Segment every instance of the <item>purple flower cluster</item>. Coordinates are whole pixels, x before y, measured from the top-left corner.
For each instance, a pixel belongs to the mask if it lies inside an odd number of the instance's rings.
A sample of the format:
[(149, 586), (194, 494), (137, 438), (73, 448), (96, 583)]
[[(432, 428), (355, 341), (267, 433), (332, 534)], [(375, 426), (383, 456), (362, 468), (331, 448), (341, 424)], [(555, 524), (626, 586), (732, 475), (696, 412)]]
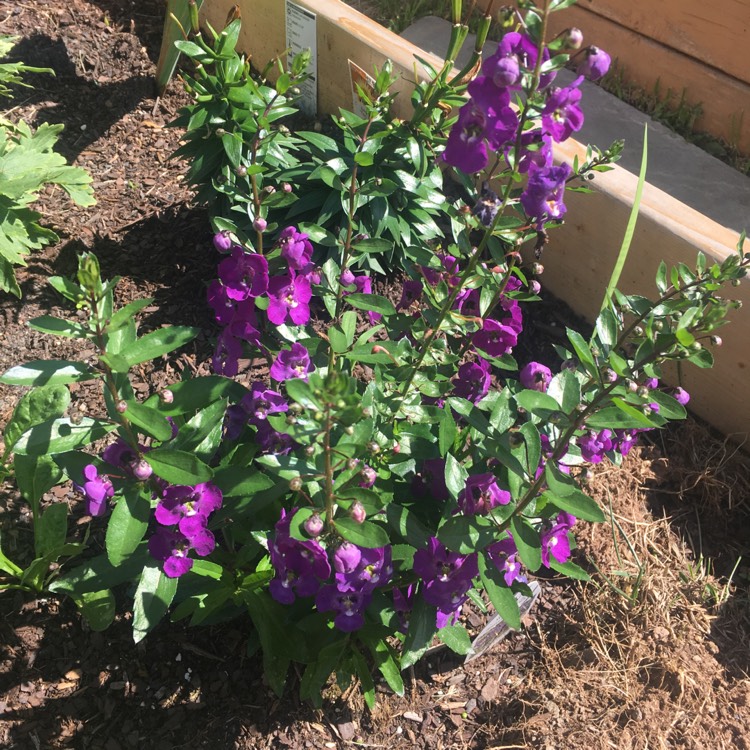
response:
[(179, 577), (188, 572), (193, 566), (193, 560), (187, 555), (192, 549), (200, 557), (204, 557), (211, 553), (215, 546), (215, 539), (208, 527), (208, 517), (222, 505), (222, 492), (212, 483), (202, 483), (194, 486), (173, 485), (165, 489), (155, 511), (155, 517), (160, 526), (150, 538), (148, 544), (149, 553), (156, 559), (163, 561), (163, 570), (168, 577)]
[(269, 545), (270, 558), (276, 574), (269, 586), (269, 592), (274, 599), (284, 604), (292, 604), (297, 596), (310, 597), (317, 593), (323, 581), (329, 578), (331, 569), (326, 552), (316, 540), (301, 541), (290, 537), (290, 524), (295, 511), (288, 514), (282, 509), (281, 519), (275, 525), (275, 538)]
[(390, 547), (376, 548), (363, 548), (345, 541), (333, 554), (334, 582), (321, 588), (316, 597), (316, 606), (320, 612), (335, 612), (334, 624), (338, 629), (349, 633), (364, 626), (364, 611), (371, 601), (373, 592), (377, 587), (386, 585), (390, 580), (393, 572)]
[(468, 597), (468, 592), (472, 586), (472, 579), (478, 575), (477, 553), (463, 555), (449, 550), (434, 537), (429, 540), (427, 549), (420, 549), (414, 554), (413, 570), (422, 581), (422, 592), (425, 601), (438, 609), (437, 622), (438, 628), (448, 624), (458, 616), (461, 607)]
[(75, 484), (76, 490), (84, 494), (86, 505), (86, 514), (93, 516), (101, 516), (106, 512), (107, 506), (107, 502), (114, 494), (114, 489), (111, 481), (107, 475), (99, 474), (96, 465), (90, 464), (84, 467), (83, 471), (84, 481), (81, 485)]
[(508, 505), (512, 499), (509, 492), (500, 488), (493, 473), (472, 475), (468, 477), (464, 488), (457, 498), (459, 509), (466, 515), (487, 515), (491, 510), (499, 505)]
[(510, 533), (507, 537), (487, 547), (487, 552), (490, 558), (499, 571), (503, 574), (505, 584), (510, 587), (514, 582), (527, 583), (527, 578), (522, 572), (521, 564), (518, 559), (518, 552), (514, 539)]
[(233, 242), (226, 231), (214, 236), (214, 245), (220, 252), (229, 253), (218, 265), (219, 278), (209, 284), (207, 292), (208, 301), (217, 321), (223, 328), (218, 338), (213, 358), (213, 370), (230, 378), (237, 375), (244, 342), (262, 349), (260, 329), (256, 308), (256, 300), (261, 297), (267, 298), (267, 318), (274, 325), (304, 325), (310, 320), (310, 303), (312, 296), (312, 285), (321, 279), (311, 261), (313, 249), (307, 234), (299, 232), (294, 226), (283, 229), (277, 241), (282, 259), (286, 265), (285, 273), (271, 275), (267, 259), (258, 253), (249, 253)]
[(554, 521), (550, 520), (544, 523), (541, 535), (541, 542), (542, 562), (546, 567), (550, 567), (550, 556), (561, 564), (567, 563), (571, 556), (571, 551), (569, 533), (576, 520), (574, 516), (564, 512), (560, 512)]
[(619, 429), (615, 430), (603, 429), (599, 431), (590, 431), (577, 439), (577, 444), (580, 449), (582, 457), (587, 461), (593, 464), (597, 464), (601, 462), (606, 454), (610, 452), (616, 452), (625, 457), (637, 441), (637, 436), (643, 430), (633, 429)]

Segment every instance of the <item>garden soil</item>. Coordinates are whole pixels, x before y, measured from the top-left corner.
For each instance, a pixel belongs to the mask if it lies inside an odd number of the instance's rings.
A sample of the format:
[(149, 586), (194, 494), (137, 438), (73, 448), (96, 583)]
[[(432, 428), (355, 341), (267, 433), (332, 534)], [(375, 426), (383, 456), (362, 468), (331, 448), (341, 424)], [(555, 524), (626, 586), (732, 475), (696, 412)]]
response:
[[(65, 748), (169, 750), (181, 747), (223, 749), (285, 748), (578, 749), (750, 748), (750, 600), (748, 596), (750, 529), (750, 473), (745, 455), (692, 420), (678, 427), (649, 435), (620, 467), (600, 465), (589, 487), (609, 515), (606, 525), (578, 524), (576, 560), (592, 574), (588, 584), (551, 577), (542, 581), (542, 595), (518, 631), (467, 665), (440, 651), (406, 674), (406, 695), (398, 698), (379, 683), (377, 708), (368, 712), (355, 688), (342, 694), (331, 686), (320, 711), (295, 698), (296, 673), (283, 699), (275, 696), (264, 683), (259, 658), (247, 656), (248, 618), (198, 630), (164, 622), (139, 645), (133, 645), (128, 614), (102, 634), (89, 631), (69, 601), (6, 592), (0, 596), (0, 748)], [(95, 250), (107, 276), (120, 275), (119, 303), (146, 296), (154, 299), (141, 318), (141, 331), (172, 323), (200, 326), (202, 335), (174, 356), (143, 366), (134, 376), (134, 387), (144, 397), (188, 373), (207, 374), (215, 328), (204, 304), (205, 285), (216, 265), (205, 211), (192, 206), (182, 164), (169, 158), (181, 135), (167, 126), (186, 99), (176, 80), (161, 99), (155, 98), (153, 78), (165, 7), (159, 1), (0, 0), (0, 33), (20, 35), (13, 58), (55, 69), (56, 76), (29, 76), (34, 89), (17, 89), (8, 117), (65, 124), (59, 151), (92, 174), (98, 205), (85, 211), (71, 206), (59, 189), (46, 192), (38, 205), (62, 239), (58, 244), (32, 256), (28, 267), (18, 272), (24, 300), (0, 296), (0, 372), (19, 362), (48, 357), (90, 360), (91, 348), (34, 332), (25, 324), (40, 314), (68, 314), (46, 282), (48, 275), (75, 273), (77, 251)], [(527, 336), (518, 353), (520, 358), (548, 359), (569, 316), (558, 302), (548, 299), (527, 311)], [(4, 551), (14, 560), (28, 559), (31, 540), (28, 510), (8, 483), (0, 489), (0, 526)], [(70, 508), (70, 536), (81, 536), (88, 527), (80, 497), (66, 484), (46, 495), (45, 502), (66, 502)], [(71, 409), (94, 416), (103, 413), (94, 385), (74, 383)], [(9, 419), (19, 391), (0, 385), (0, 425)]]

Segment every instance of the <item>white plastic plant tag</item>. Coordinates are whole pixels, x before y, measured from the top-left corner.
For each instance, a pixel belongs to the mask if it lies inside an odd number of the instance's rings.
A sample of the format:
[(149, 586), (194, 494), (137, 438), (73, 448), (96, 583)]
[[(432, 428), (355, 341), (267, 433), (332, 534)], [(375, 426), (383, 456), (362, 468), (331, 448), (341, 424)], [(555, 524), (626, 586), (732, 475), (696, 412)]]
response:
[[(499, 615), (495, 615), (472, 642), (472, 650), (463, 663), (467, 663), (481, 656), (510, 633), (511, 629)], [(529, 612), (539, 596), (541, 588), (537, 581), (533, 581), (528, 585), (532, 592), (530, 597), (518, 593), (514, 596), (518, 602), (521, 618)]]
[(309, 77), (300, 86), (301, 94), (299, 102), (300, 110), (309, 116), (316, 116), (318, 107), (317, 86), (317, 43), (316, 14), (299, 5), (291, 0), (286, 0), (286, 45), (288, 49), (288, 57), (289, 65), (296, 54), (310, 50), (310, 60), (308, 68)]

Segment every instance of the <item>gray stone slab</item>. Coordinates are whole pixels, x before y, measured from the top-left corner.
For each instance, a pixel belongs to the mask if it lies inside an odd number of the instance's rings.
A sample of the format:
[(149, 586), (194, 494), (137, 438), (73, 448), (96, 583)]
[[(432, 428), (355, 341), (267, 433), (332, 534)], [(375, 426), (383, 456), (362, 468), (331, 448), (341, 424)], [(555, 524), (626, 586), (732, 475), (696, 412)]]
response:
[[(649, 139), (647, 181), (687, 205), (726, 227), (738, 231), (750, 228), (750, 179), (681, 137), (651, 118), (590, 82), (584, 81), (581, 87), (583, 92), (582, 105), (585, 116), (584, 127), (573, 137), (583, 144), (591, 143), (605, 149), (616, 139), (625, 139), (625, 149), (619, 165), (637, 176), (640, 169), (644, 125), (648, 124)], [(436, 17), (424, 17), (403, 32), (404, 38), (425, 50), (443, 57), (450, 37), (450, 22)], [(474, 44), (474, 37), (470, 35), (456, 63), (459, 67), (466, 62)], [(558, 74), (559, 85), (567, 85), (576, 77), (572, 72), (565, 70)]]

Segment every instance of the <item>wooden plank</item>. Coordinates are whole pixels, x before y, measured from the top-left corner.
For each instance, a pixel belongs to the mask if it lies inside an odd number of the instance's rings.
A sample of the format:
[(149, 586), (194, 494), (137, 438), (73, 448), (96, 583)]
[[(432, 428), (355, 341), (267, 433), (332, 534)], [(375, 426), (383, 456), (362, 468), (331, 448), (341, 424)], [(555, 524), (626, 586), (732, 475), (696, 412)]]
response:
[(623, 67), (626, 81), (634, 83), (651, 92), (658, 80), (661, 92), (671, 89), (678, 101), (684, 89), (688, 103), (702, 105), (704, 114), (696, 121), (695, 128), (719, 137), (736, 146), (744, 153), (750, 153), (750, 85), (736, 79), (582, 8), (574, 6), (551, 17), (551, 31), (555, 34), (570, 26), (576, 26), (584, 30), (585, 44), (594, 44), (603, 48)]
[[(627, 221), (635, 191), (636, 177), (617, 167), (596, 177), (594, 195), (568, 194), (569, 222), (554, 232), (544, 258), (543, 284), (591, 321), (596, 315)], [(319, 100), (322, 111), (335, 112), (338, 106), (351, 106), (351, 91), (347, 61), (351, 59), (367, 71), (391, 58), (404, 79), (399, 84), (403, 92), (394, 106), (401, 116), (409, 115), (408, 89), (413, 78), (415, 55), (431, 57), (337, 0), (299, 0), (300, 4), (318, 14)], [(698, 249), (712, 259), (722, 259), (734, 251), (737, 235), (648, 184), (644, 192), (639, 222), (621, 284), (623, 291), (654, 294), (653, 279), (658, 261), (694, 263)], [(750, 380), (750, 282), (745, 281), (731, 293), (744, 302), (744, 307), (732, 315), (733, 322), (722, 334), (725, 344), (717, 353), (717, 365), (712, 371), (686, 367), (684, 385), (694, 395), (690, 408), (726, 434), (747, 434), (750, 423), (750, 399), (745, 398)], [(284, 4), (279, 0), (239, 0), (243, 5), (243, 31), (240, 44), (262, 64), (271, 55), (282, 53), (284, 45)], [(212, 24), (220, 27), (233, 0), (210, 0), (203, 5)], [(557, 159), (568, 161), (584, 153), (584, 147), (571, 140), (557, 148)]]
[[(579, 7), (613, 21), (652, 40), (674, 49), (739, 80), (750, 83), (750, 65), (747, 58), (747, 50), (750, 45), (750, 0), (716, 0), (708, 4), (703, 0), (629, 0), (579, 0)], [(567, 12), (561, 11), (562, 18)]]

